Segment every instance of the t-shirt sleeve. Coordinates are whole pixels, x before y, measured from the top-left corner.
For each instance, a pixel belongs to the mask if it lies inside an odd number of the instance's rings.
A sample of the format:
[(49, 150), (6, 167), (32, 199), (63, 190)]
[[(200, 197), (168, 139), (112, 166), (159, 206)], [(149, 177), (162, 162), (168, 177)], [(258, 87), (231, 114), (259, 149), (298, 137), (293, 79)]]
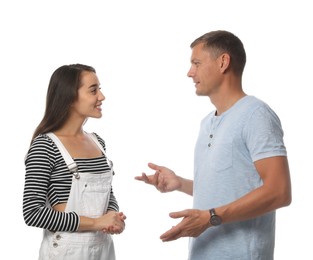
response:
[(258, 160), (270, 157), (277, 156), (287, 156), (286, 148), (285, 147), (283, 137), (284, 135), (280, 120), (276, 114), (271, 108), (266, 105), (264, 105), (257, 108), (252, 115), (248, 121), (247, 125), (245, 127), (243, 132), (247, 147), (250, 153), (251, 157), (254, 162)]

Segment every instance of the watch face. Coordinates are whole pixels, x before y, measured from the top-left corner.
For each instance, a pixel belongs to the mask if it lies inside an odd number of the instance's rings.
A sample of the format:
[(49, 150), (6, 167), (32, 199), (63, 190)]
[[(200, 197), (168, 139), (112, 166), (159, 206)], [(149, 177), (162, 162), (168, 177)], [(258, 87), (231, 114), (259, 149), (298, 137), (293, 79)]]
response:
[(210, 220), (210, 222), (213, 226), (217, 226), (221, 224), (221, 222), (222, 222), (220, 217), (216, 215), (213, 215)]

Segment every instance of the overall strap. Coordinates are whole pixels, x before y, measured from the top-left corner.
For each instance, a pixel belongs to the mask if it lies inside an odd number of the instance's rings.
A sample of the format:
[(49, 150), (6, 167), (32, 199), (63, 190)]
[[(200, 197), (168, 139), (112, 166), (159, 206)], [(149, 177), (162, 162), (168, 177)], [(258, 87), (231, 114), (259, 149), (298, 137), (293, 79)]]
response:
[(89, 137), (93, 140), (103, 153), (105, 155), (106, 155), (103, 147), (100, 143), (95, 134), (93, 133), (87, 133)]
[(110, 161), (106, 155), (105, 151), (103, 147), (100, 143), (95, 133), (87, 133), (90, 138), (94, 141), (103, 153), (106, 159), (109, 166), (110, 166), (110, 170), (114, 176), (113, 166), (113, 162), (111, 160)]
[(79, 179), (80, 177), (78, 173), (78, 168), (76, 163), (70, 155), (60, 140), (54, 133), (50, 132), (45, 135), (47, 135), (52, 139), (58, 148), (65, 161), (70, 172), (74, 175), (76, 179)]

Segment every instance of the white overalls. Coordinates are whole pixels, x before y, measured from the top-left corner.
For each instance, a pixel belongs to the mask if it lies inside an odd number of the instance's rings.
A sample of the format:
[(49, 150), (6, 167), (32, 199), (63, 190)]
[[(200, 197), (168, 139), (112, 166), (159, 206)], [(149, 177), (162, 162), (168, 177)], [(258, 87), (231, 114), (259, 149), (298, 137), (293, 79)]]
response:
[[(92, 232), (52, 232), (48, 230), (44, 230), (44, 234), (39, 255), (39, 260), (115, 260), (115, 253), (113, 241), (110, 235), (102, 231)], [(81, 173), (77, 171), (77, 166), (59, 139), (52, 133), (46, 134), (53, 140), (58, 147), (65, 161), (73, 175), (72, 184), (69, 197), (66, 205), (65, 212), (75, 211), (79, 216), (98, 217), (104, 214), (107, 210), (111, 188), (113, 172), (111, 162), (106, 158), (112, 170), (98, 174), (86, 173)], [(104, 154), (104, 149), (93, 134), (89, 134)]]

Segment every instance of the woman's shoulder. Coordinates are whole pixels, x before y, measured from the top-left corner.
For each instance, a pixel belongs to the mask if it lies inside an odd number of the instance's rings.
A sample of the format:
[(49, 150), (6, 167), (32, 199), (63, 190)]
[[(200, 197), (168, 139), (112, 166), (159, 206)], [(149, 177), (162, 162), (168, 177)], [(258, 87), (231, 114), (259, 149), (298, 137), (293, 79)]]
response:
[(51, 139), (50, 138), (50, 137), (45, 134), (39, 134), (38, 136), (34, 138), (29, 148), (25, 159), (30, 158), (42, 158), (40, 159), (47, 158), (54, 158), (56, 154), (56, 149), (55, 145)]
[(54, 143), (53, 142), (51, 138), (46, 134), (40, 134), (36, 137), (35, 137), (31, 145), (32, 146), (49, 146), (49, 147), (53, 146)]
[(100, 135), (95, 132), (90, 133), (95, 136), (99, 142), (103, 147), (105, 149), (106, 149), (105, 145), (105, 141), (104, 140)]

